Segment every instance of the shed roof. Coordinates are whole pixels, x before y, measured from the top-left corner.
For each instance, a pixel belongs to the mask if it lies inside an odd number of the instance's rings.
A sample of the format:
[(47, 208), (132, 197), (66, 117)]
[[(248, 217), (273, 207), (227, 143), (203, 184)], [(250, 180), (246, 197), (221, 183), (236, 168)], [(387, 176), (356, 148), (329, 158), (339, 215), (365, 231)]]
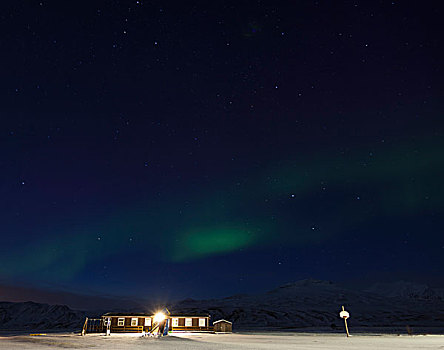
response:
[(217, 323), (224, 322), (231, 324), (233, 323), (224, 319), (222, 319), (220, 320), (215, 321), (214, 320), (213, 325)]

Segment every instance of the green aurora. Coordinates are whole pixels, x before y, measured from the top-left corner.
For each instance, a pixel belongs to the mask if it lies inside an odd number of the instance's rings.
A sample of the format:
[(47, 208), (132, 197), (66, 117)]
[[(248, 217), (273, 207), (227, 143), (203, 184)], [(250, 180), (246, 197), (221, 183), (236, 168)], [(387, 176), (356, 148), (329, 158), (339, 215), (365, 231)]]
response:
[[(2, 255), (1, 274), (4, 278), (22, 278), (29, 275), (38, 280), (55, 278), (69, 281), (89, 266), (107, 257), (116, 256), (126, 252), (139, 252), (154, 256), (154, 260), (177, 264), (274, 244), (287, 244), (300, 247), (325, 241), (360, 224), (383, 217), (405, 216), (424, 211), (444, 212), (442, 199), (444, 188), (441, 181), (444, 176), (444, 144), (423, 143), (421, 147), (409, 148), (404, 146), (382, 152), (357, 152), (348, 156), (337, 156), (326, 153), (279, 163), (261, 172), (252, 174), (248, 183), (238, 186), (227, 183), (209, 193), (192, 195), (180, 194), (181, 199), (173, 195), (159, 203), (154, 201), (135, 205), (132, 210), (124, 209), (90, 223), (82, 223), (74, 227), (65, 227), (60, 221), (48, 229), (51, 237), (27, 242), (18, 250), (4, 251)], [(299, 212), (283, 215), (281, 208), (286, 201), (294, 201)], [(365, 205), (365, 196), (359, 193), (366, 193), (374, 199)], [(347, 221), (340, 220), (344, 212), (349, 213)], [(331, 192), (337, 197), (321, 197)], [(316, 230), (311, 229), (314, 222), (317, 226)], [(360, 204), (356, 200), (356, 196), (360, 196)]]

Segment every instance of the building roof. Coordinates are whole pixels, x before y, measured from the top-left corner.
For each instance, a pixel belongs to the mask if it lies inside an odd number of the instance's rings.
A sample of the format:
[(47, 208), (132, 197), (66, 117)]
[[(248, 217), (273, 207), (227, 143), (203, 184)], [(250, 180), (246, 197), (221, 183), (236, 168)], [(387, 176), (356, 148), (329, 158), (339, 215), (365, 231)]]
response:
[[(101, 316), (104, 317), (143, 317), (147, 318), (149, 317), (153, 317), (155, 316), (151, 314), (135, 313), (120, 313), (110, 312), (103, 315)], [(203, 318), (210, 318), (210, 315), (190, 315), (184, 314), (186, 315), (176, 314), (172, 314), (174, 315), (170, 315), (167, 317), (174, 318), (198, 318), (196, 317)]]
[(103, 315), (101, 316), (104, 317), (154, 317), (154, 315), (146, 313), (122, 313), (110, 312)]
[(224, 319), (222, 319), (220, 320), (215, 321), (214, 320), (213, 325), (217, 323), (224, 322), (231, 324), (233, 323)]
[(169, 318), (198, 318), (196, 317), (203, 318), (209, 318), (212, 316), (208, 315), (191, 315), (183, 314), (185, 315), (179, 314), (173, 314), (169, 316), (171, 317)]

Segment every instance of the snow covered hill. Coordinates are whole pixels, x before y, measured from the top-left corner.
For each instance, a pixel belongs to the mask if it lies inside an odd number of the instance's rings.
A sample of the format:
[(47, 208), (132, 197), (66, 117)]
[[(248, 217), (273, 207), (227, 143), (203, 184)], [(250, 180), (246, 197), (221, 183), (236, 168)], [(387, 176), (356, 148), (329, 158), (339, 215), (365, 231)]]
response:
[(249, 296), (242, 296), (215, 300), (195, 301), (188, 300), (180, 302), (172, 307), (173, 312), (190, 313), (209, 313), (215, 319), (223, 318), (234, 322), (237, 329), (269, 328), (284, 329), (289, 329), (305, 327), (330, 327), (334, 329), (342, 327), (342, 320), (337, 316), (343, 304), (351, 315), (350, 323), (356, 326), (369, 327), (403, 327), (407, 326), (436, 327), (444, 327), (444, 303), (442, 299), (415, 299), (403, 297), (389, 297), (370, 292), (357, 291), (345, 289), (333, 283), (310, 279), (282, 286), (266, 293)]
[(441, 290), (435, 290), (426, 285), (422, 284), (415, 284), (410, 282), (402, 281), (398, 281), (390, 283), (377, 283), (372, 286), (365, 291), (388, 297), (396, 297), (416, 299), (432, 300), (437, 299), (444, 299), (444, 296)]
[(29, 302), (21, 302), (17, 303), (11, 302), (0, 302), (0, 330), (35, 330), (58, 329), (76, 329), (80, 330), (85, 319), (85, 312), (71, 310), (69, 307), (62, 305), (52, 305)]

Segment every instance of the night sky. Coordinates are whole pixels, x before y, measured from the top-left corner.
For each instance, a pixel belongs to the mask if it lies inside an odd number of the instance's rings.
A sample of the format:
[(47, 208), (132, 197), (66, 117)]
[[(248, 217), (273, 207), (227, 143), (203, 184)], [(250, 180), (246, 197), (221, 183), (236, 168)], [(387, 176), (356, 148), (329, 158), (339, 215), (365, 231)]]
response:
[(93, 0), (86, 2), (49, 0), (3, 1), (0, 6), (0, 99), (0, 284), (11, 286), (27, 286), (44, 290), (144, 297), (159, 293), (174, 298), (208, 298), (267, 290), (285, 283), (309, 277), (348, 283), (406, 280), (443, 287), (444, 249), (444, 121), (442, 13), (436, 2), (376, 1), (157, 1)]

